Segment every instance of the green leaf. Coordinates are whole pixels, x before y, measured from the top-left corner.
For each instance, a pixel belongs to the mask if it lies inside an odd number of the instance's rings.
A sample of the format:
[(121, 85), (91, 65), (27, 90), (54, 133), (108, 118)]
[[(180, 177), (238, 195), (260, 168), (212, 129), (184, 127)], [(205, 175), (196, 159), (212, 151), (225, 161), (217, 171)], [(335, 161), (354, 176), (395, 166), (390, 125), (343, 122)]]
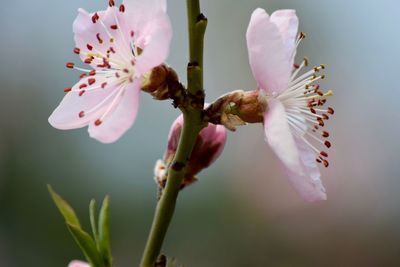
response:
[(80, 229), (81, 228), (79, 220), (75, 212), (69, 204), (59, 195), (54, 191), (50, 185), (47, 185), (48, 189), (49, 192), (54, 202), (61, 213), (68, 224), (74, 225)]
[(94, 241), (90, 235), (81, 229), (74, 225), (67, 223), (67, 225), (69, 229), (75, 240), (83, 252), (87, 260), (90, 264), (93, 267), (105, 267), (104, 263), (100, 254), (97, 249), (95, 241)]
[(99, 250), (106, 264), (106, 266), (112, 266), (112, 258), (110, 244), (109, 218), (109, 196), (106, 196), (103, 201), (103, 203), (100, 211), (98, 225), (99, 228), (98, 233), (98, 244)]
[(89, 206), (90, 221), (93, 235), (96, 242), (97, 244), (98, 240), (98, 234), (96, 220), (96, 201), (93, 199), (92, 199)]

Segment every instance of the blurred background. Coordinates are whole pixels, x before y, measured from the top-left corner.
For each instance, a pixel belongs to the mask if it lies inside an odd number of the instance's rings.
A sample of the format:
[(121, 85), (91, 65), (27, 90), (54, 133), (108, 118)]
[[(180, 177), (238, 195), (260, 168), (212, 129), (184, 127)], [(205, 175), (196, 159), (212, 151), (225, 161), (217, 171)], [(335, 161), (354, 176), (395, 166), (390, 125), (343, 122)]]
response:
[[(206, 38), (205, 59), (205, 84), (208, 102), (231, 89), (255, 89), (247, 58), (245, 32), (252, 10), (261, 6), (269, 12), (284, 8), (296, 8), (300, 21), (300, 30), (308, 34), (298, 50), (299, 59), (306, 55), (316, 65), (325, 62), (327, 78), (323, 82), (324, 88), (334, 90), (335, 96), (328, 100), (337, 113), (327, 126), (332, 133), (333, 146), (330, 150), (330, 168), (321, 170), (328, 193), (328, 201), (315, 204), (305, 203), (292, 189), (272, 152), (265, 143), (261, 125), (251, 125), (229, 134), (227, 146), (221, 158), (210, 168), (201, 173), (199, 182), (183, 191), (163, 251), (190, 267), (245, 266), (400, 266), (400, 222), (399, 107), (400, 17), (398, 13), (400, 2), (396, 0), (369, 1), (255, 0), (202, 0), (201, 4), (209, 22)], [(69, 201), (88, 227), (88, 205), (91, 198), (101, 199), (107, 194), (111, 195), (111, 219), (113, 252), (116, 266), (138, 266), (156, 203), (156, 187), (153, 181), (153, 165), (163, 155), (170, 124), (179, 113), (167, 102), (154, 102), (149, 95), (142, 94), (139, 116), (133, 128), (115, 144), (104, 145), (90, 138), (85, 130), (59, 131), (48, 125), (47, 118), (64, 95), (62, 88), (75, 84), (78, 73), (65, 70), (65, 61), (79, 61), (73, 53), (72, 23), (79, 7), (94, 11), (106, 8), (106, 1), (85, 0), (53, 1), (14, 0), (3, 4), (0, 10), (0, 23), (2, 29), (0, 47), (0, 267), (36, 266), (49, 267), (65, 267), (70, 260), (83, 258), (64, 224), (63, 220), (48, 195), (46, 184), (50, 184)], [(168, 63), (173, 66), (184, 81), (187, 58), (186, 10), (184, 0), (169, 1), (169, 12), (174, 28), (174, 38)]]

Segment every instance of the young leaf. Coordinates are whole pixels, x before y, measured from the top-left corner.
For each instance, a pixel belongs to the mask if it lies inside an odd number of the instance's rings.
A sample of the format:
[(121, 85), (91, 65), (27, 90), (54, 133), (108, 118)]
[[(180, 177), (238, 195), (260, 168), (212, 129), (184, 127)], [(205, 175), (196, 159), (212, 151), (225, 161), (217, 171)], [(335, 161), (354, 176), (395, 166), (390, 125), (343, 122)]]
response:
[(54, 191), (50, 185), (48, 185), (48, 190), (54, 202), (61, 213), (68, 224), (74, 225), (79, 228), (81, 228), (79, 220), (71, 206), (59, 195)]
[(93, 267), (106, 267), (99, 252), (97, 250), (96, 244), (94, 240), (90, 237), (90, 235), (75, 225), (70, 224), (66, 223), (69, 229), (75, 240), (83, 252), (87, 260), (90, 264)]
[(96, 220), (96, 201), (93, 199), (92, 199), (89, 206), (90, 221), (93, 235), (96, 242), (97, 244), (98, 240), (98, 234)]
[(103, 201), (103, 203), (100, 211), (98, 225), (99, 229), (98, 230), (98, 244), (99, 250), (103, 258), (106, 263), (106, 266), (112, 266), (112, 258), (110, 244), (109, 223), (109, 196), (106, 196)]

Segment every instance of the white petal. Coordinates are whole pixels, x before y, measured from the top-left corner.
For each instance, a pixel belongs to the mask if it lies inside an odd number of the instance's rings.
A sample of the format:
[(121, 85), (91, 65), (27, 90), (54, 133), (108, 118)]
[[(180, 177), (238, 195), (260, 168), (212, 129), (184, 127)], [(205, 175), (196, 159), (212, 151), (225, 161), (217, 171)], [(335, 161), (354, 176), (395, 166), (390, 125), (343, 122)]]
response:
[(261, 89), (271, 93), (275, 92), (279, 93), (287, 89), (291, 73), (292, 67), (291, 63), (287, 59), (286, 53), (281, 34), (276, 24), (270, 21), (269, 15), (262, 9), (258, 8), (253, 12), (247, 31), (246, 37), (250, 64), (253, 74)]

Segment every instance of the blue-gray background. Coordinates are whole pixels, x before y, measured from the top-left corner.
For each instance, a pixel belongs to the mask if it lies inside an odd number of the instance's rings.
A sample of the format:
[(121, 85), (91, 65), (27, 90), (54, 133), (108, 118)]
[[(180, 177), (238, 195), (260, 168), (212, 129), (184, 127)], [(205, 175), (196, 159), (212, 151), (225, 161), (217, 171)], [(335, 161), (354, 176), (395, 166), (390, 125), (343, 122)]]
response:
[[(300, 18), (300, 29), (308, 34), (298, 50), (299, 57), (308, 56), (313, 64), (327, 63), (327, 78), (323, 83), (325, 89), (334, 89), (335, 95), (329, 102), (337, 111), (327, 127), (332, 131), (331, 166), (321, 171), (328, 191), (328, 200), (318, 204), (304, 203), (288, 184), (277, 160), (264, 142), (261, 125), (243, 127), (231, 134), (222, 157), (210, 168), (202, 173), (200, 181), (182, 193), (163, 251), (191, 267), (210, 266), (400, 266), (400, 222), (399, 107), (400, 15), (400, 2), (396, 0), (372, 1), (250, 0), (246, 1), (202, 0), (204, 12), (209, 18), (205, 54), (205, 84), (208, 102), (231, 89), (253, 89), (255, 85), (249, 69), (245, 44), (245, 32), (252, 9), (264, 7), (270, 12), (277, 9), (295, 8)], [(48, 126), (47, 118), (63, 96), (62, 89), (76, 82), (77, 74), (64, 69), (64, 62), (78, 59), (71, 53), (74, 46), (71, 28), (78, 6), (93, 11), (105, 8), (106, 1), (84, 0), (45, 1), (16, 0), (1, 4), (0, 16), (0, 266), (10, 267), (33, 266), (63, 267), (73, 258), (83, 258), (64, 225), (61, 217), (47, 194), (46, 184), (50, 184), (69, 201), (88, 225), (87, 205), (93, 196), (100, 201), (105, 194), (111, 194), (112, 238), (116, 266), (134, 266), (138, 264), (154, 210), (156, 189), (152, 177), (154, 163), (163, 153), (170, 124), (178, 113), (168, 102), (158, 103), (143, 93), (139, 117), (133, 128), (115, 144), (103, 145), (89, 138), (85, 130), (59, 131)], [(174, 29), (174, 37), (169, 61), (184, 80), (187, 51), (185, 0), (170, 0), (168, 6)]]

